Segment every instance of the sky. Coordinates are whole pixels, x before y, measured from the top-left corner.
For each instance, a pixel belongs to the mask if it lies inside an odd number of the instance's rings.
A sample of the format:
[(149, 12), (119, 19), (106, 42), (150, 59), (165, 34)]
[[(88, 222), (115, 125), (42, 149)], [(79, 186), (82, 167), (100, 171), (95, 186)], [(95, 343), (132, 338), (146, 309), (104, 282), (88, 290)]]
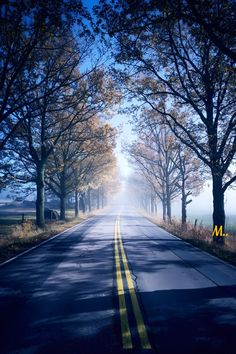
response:
[[(115, 114), (110, 123), (116, 127), (122, 126), (120, 135), (117, 140), (116, 154), (120, 172), (122, 176), (127, 177), (133, 172), (132, 168), (129, 163), (126, 156), (122, 151), (122, 141), (128, 143), (135, 139), (134, 133), (132, 133), (132, 128), (129, 122), (129, 117), (125, 115)], [(198, 215), (211, 214), (213, 201), (212, 200), (212, 186), (210, 181), (206, 181), (202, 192), (196, 197), (192, 197), (193, 202), (188, 205), (188, 213), (193, 216)], [(228, 189), (225, 194), (225, 210), (227, 215), (236, 215), (236, 190)], [(178, 200), (173, 203), (173, 213), (176, 217), (180, 217), (181, 200)], [(90, 11), (94, 5), (98, 4), (99, 0), (83, 0), (84, 4)]]
[(84, 5), (85, 6), (90, 10), (92, 10), (93, 6), (99, 3), (99, 0), (82, 0), (82, 2)]
[[(121, 132), (117, 139), (116, 155), (120, 172), (123, 177), (127, 177), (133, 172), (132, 168), (129, 163), (127, 157), (122, 151), (122, 142), (128, 143), (135, 139), (135, 135), (132, 131), (132, 127), (129, 122), (129, 118), (127, 115), (123, 115), (116, 113), (109, 123), (118, 128)], [(192, 203), (188, 205), (188, 211), (189, 215), (195, 215), (212, 214), (212, 187), (210, 181), (206, 181), (204, 188), (200, 195), (196, 197), (192, 197), (193, 201)], [(228, 190), (225, 194), (225, 206), (226, 214), (231, 215), (233, 214), (236, 215), (236, 190)], [(180, 212), (181, 202), (182, 201), (178, 200), (173, 203), (173, 214), (178, 217), (180, 217)], [(91, 10), (93, 6), (99, 2), (98, 0), (84, 0), (83, 2), (86, 7)]]
[[(111, 119), (111, 124), (116, 127), (121, 127), (121, 132), (117, 140), (116, 155), (120, 172), (122, 176), (127, 178), (134, 171), (128, 160), (127, 156), (122, 151), (122, 142), (128, 143), (135, 140), (135, 136), (132, 130), (132, 125), (128, 122), (129, 118), (126, 116), (117, 114)], [(211, 214), (212, 212), (213, 199), (212, 198), (212, 185), (210, 180), (206, 181), (203, 189), (201, 193), (197, 196), (193, 196), (190, 198), (194, 201), (188, 205), (188, 214), (192, 216), (197, 215)], [(225, 194), (225, 211), (227, 215), (236, 215), (236, 190), (228, 189)], [(181, 209), (181, 200), (179, 199), (172, 203), (173, 216), (180, 217)]]
[[(130, 118), (128, 115), (116, 113), (110, 122), (112, 125), (120, 130), (120, 133), (117, 139), (117, 145), (115, 151), (118, 163), (120, 173), (123, 177), (128, 178), (130, 174), (134, 173), (134, 171), (131, 164), (129, 163), (127, 155), (122, 151), (122, 143), (130, 143), (136, 140), (136, 136), (132, 130), (132, 126), (130, 122)], [(188, 215), (193, 218), (198, 216), (202, 216), (212, 214), (213, 210), (212, 185), (211, 180), (206, 180), (203, 189), (199, 195), (191, 197), (192, 201), (187, 208)], [(236, 183), (235, 185), (235, 190), (229, 188), (225, 193), (225, 209), (226, 215), (236, 215)], [(172, 208), (173, 216), (180, 218), (181, 216), (181, 201), (178, 197), (172, 204)], [(159, 203), (160, 209), (161, 213), (161, 203)], [(117, 107), (117, 111), (118, 111), (120, 107)]]
[[(115, 151), (118, 163), (120, 173), (122, 177), (128, 178), (130, 174), (135, 173), (133, 169), (131, 164), (129, 163), (127, 155), (122, 151), (122, 143), (130, 143), (136, 140), (136, 136), (132, 130), (132, 126), (130, 122), (130, 116), (123, 114), (116, 113), (113, 117), (110, 122), (112, 125), (120, 130), (120, 134), (118, 135), (117, 142), (116, 150)], [(203, 188), (201, 192), (198, 196), (191, 196), (192, 201), (187, 208), (188, 215), (193, 219), (194, 217), (207, 215), (212, 214), (213, 207), (212, 188), (212, 184), (210, 180), (206, 180)], [(236, 184), (234, 189), (228, 189), (225, 193), (225, 211), (228, 216), (232, 215), (236, 215)], [(181, 201), (178, 197), (172, 204), (172, 208), (173, 216), (180, 218), (181, 216)], [(160, 209), (161, 213), (161, 203), (159, 203)], [(117, 107), (118, 112), (119, 107)]]

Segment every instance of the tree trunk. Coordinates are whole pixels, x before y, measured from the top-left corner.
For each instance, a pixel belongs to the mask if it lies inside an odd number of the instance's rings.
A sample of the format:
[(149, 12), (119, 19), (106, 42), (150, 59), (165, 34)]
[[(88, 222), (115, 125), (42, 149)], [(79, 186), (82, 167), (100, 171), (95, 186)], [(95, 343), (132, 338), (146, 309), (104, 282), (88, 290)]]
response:
[(163, 220), (165, 223), (166, 219), (166, 202), (164, 197), (162, 200), (163, 215)]
[(147, 213), (148, 211), (147, 198), (145, 194), (143, 202), (144, 208), (144, 209)]
[(152, 193), (151, 196), (151, 214), (154, 214), (154, 198)]
[(182, 194), (182, 225), (186, 225), (187, 217), (186, 201), (186, 197), (185, 195), (183, 196)]
[(187, 208), (186, 210), (187, 203), (186, 205), (187, 197), (185, 191), (185, 181), (183, 177), (182, 180), (182, 199), (181, 197), (182, 205), (182, 225), (186, 225), (187, 217)]
[(157, 202), (155, 201), (154, 208), (154, 212), (156, 216), (157, 214)]
[(87, 194), (88, 204), (89, 212), (91, 212), (91, 191), (89, 187), (88, 190)]
[(224, 244), (225, 222), (224, 200), (224, 192), (222, 187), (223, 183), (223, 179), (221, 175), (218, 174), (220, 173), (213, 173), (213, 179), (212, 177), (213, 185), (213, 241), (220, 244)]
[(45, 190), (44, 175), (45, 171), (44, 164), (41, 163), (38, 167), (37, 165), (37, 176), (36, 185), (37, 189), (36, 208), (36, 225), (41, 228), (43, 228), (45, 227), (44, 208), (44, 196)]
[(60, 220), (64, 220), (63, 221), (65, 220), (66, 204), (66, 197), (63, 195), (61, 195), (60, 200)]
[(80, 199), (81, 203), (81, 205), (83, 213), (85, 213), (86, 209), (85, 200), (85, 195), (83, 192)]
[(100, 191), (98, 187), (97, 194), (97, 209), (101, 208), (100, 207)]
[(79, 190), (75, 189), (75, 217), (78, 217), (79, 215), (79, 208), (78, 195), (78, 191)]
[(60, 182), (60, 220), (65, 220), (66, 202), (66, 186), (65, 175), (64, 170), (61, 175)]
[(166, 180), (166, 205), (167, 215), (167, 219), (168, 223), (171, 223), (171, 204), (170, 193), (169, 176), (168, 176)]
[(167, 220), (170, 224), (171, 222), (171, 202), (170, 197), (171, 196), (167, 195), (166, 206), (167, 216)]

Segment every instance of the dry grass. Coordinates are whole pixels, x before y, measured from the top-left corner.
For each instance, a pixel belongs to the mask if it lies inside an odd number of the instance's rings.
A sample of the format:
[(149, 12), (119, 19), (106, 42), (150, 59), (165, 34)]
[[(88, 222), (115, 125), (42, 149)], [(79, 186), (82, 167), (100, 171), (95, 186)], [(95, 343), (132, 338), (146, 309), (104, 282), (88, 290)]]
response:
[(144, 216), (155, 224), (169, 232), (202, 249), (232, 264), (236, 265), (236, 235), (230, 234), (226, 237), (224, 237), (224, 245), (217, 244), (213, 242), (212, 233), (212, 229), (208, 228), (201, 225), (195, 227), (192, 223), (188, 223), (184, 226), (177, 220), (173, 220), (171, 224), (163, 222), (160, 218), (151, 216), (147, 214), (142, 213)]
[(80, 216), (82, 217), (71, 219), (66, 222), (59, 221), (55, 222), (48, 223), (44, 229), (40, 229), (36, 227), (34, 221), (30, 219), (27, 220), (23, 223), (9, 223), (6, 228), (1, 228), (0, 237), (0, 263), (1, 263), (14, 256), (34, 246), (71, 227), (92, 216), (92, 214), (85, 214)]

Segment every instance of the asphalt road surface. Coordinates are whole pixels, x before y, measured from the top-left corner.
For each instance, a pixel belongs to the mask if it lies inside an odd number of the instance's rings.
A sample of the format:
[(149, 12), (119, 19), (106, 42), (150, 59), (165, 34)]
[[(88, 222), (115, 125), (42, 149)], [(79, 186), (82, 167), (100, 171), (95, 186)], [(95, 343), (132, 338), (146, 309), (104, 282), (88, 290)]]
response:
[(232, 354), (236, 352), (236, 268), (221, 261), (197, 249), (164, 231), (133, 211), (124, 206), (94, 217), (67, 231), (50, 241), (18, 258), (0, 268), (0, 353), (37, 354), (58, 353), (72, 354), (115, 353), (182, 353)]

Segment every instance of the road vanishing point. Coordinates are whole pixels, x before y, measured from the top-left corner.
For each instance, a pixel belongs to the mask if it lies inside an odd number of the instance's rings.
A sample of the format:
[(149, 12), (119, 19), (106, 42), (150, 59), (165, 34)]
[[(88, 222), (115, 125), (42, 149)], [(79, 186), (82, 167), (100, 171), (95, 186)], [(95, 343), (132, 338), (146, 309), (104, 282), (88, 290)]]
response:
[(0, 354), (7, 354), (61, 354), (132, 353), (231, 354), (235, 353), (236, 341), (236, 268), (190, 245), (153, 224), (127, 205), (120, 205), (107, 209), (103, 213), (90, 218), (25, 254), (0, 267)]

